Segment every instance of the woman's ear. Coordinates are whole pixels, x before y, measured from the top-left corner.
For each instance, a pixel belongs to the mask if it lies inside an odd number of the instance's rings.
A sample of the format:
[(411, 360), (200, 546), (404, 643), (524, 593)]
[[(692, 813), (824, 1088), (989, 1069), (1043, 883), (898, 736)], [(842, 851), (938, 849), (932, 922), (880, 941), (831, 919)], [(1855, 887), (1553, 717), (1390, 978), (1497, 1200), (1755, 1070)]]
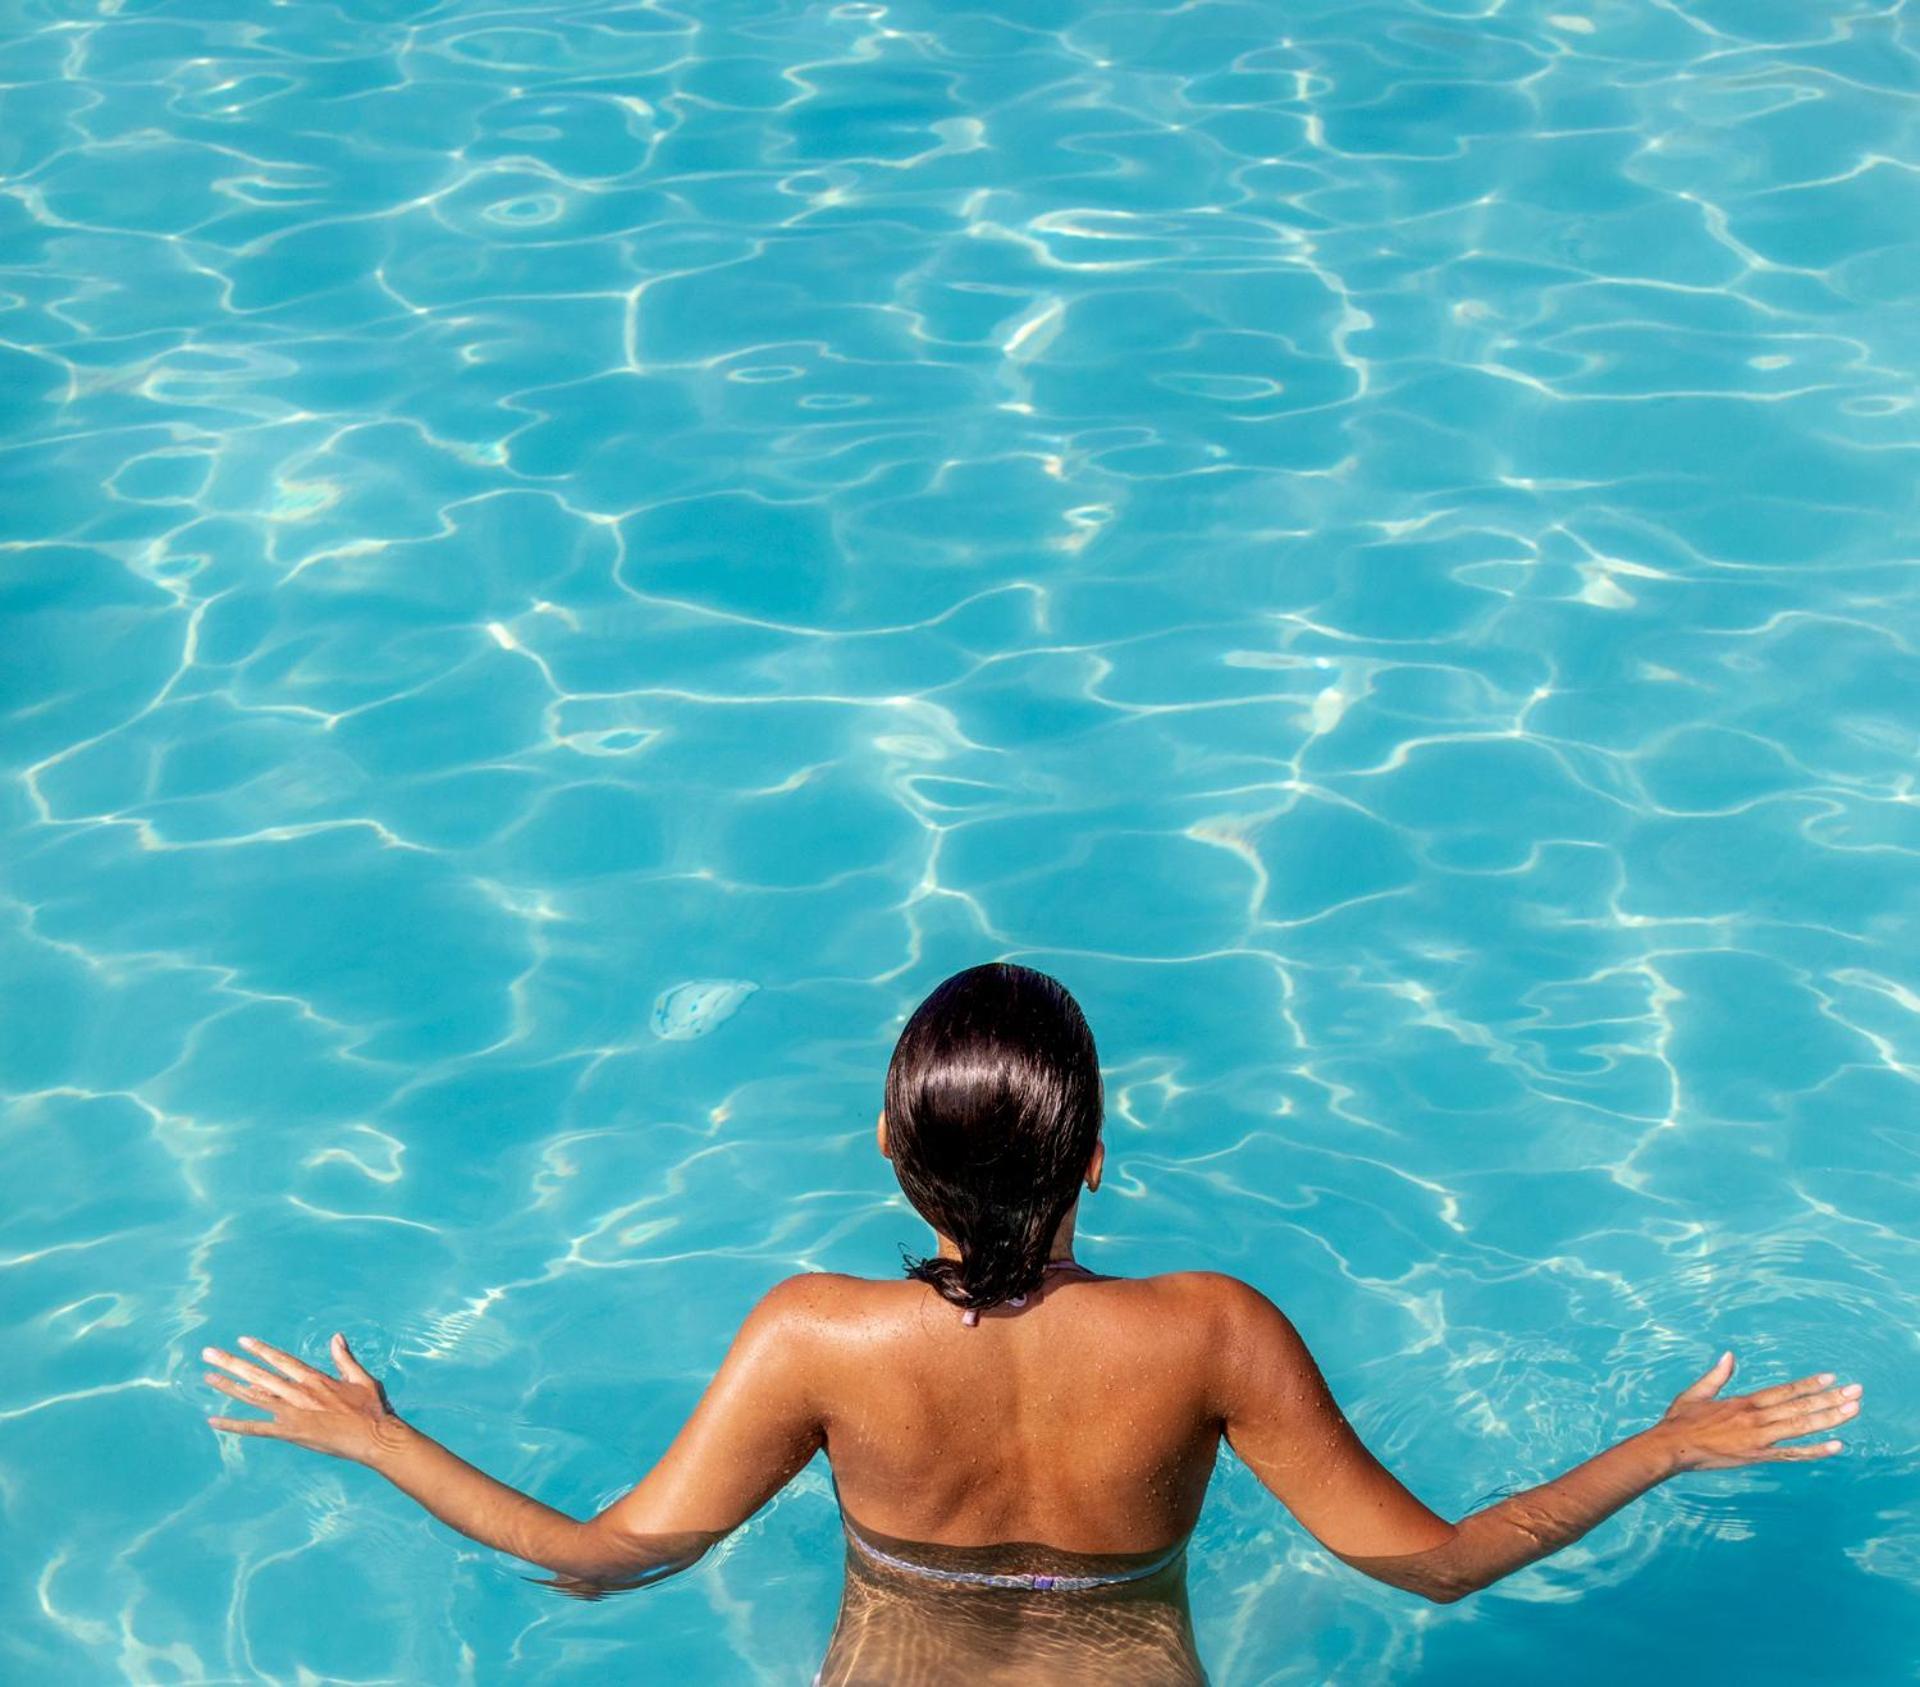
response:
[(1097, 1138), (1095, 1148), (1089, 1164), (1086, 1176), (1086, 1182), (1089, 1192), (1097, 1191), (1102, 1175), (1104, 1163), (1104, 1141)]
[(883, 1157), (891, 1159), (891, 1155), (889, 1146), (885, 1113), (883, 1108), (878, 1115), (876, 1130), (876, 1139), (878, 1148)]

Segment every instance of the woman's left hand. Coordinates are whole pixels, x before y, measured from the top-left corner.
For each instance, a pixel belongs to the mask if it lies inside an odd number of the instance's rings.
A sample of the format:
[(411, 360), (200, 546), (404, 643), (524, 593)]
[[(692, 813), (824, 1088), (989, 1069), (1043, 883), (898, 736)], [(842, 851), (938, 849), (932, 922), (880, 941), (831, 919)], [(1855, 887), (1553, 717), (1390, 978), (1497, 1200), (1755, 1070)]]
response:
[(202, 1359), (231, 1373), (232, 1377), (206, 1372), (207, 1383), (240, 1401), (265, 1408), (268, 1419), (208, 1418), (213, 1429), (236, 1434), (278, 1439), (358, 1463), (369, 1463), (406, 1427), (392, 1409), (382, 1385), (358, 1363), (341, 1334), (334, 1334), (330, 1347), (339, 1376), (333, 1377), (253, 1337), (241, 1336), (237, 1344), (265, 1363), (258, 1365), (214, 1347), (203, 1348)]

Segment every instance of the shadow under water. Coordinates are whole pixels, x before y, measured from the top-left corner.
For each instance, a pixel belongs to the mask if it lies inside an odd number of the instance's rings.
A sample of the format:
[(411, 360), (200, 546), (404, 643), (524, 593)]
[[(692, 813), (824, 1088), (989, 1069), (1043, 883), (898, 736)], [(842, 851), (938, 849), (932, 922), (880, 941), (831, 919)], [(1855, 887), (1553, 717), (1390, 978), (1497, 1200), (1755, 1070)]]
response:
[[(1105, 1685), (1119, 1680), (1145, 1687), (1205, 1687), (1207, 1679), (1195, 1648), (1187, 1588), (1185, 1546), (1148, 1575), (1136, 1573), (1166, 1558), (1165, 1553), (1084, 1554), (1024, 1542), (961, 1548), (897, 1540), (848, 1521), (845, 1589), (835, 1629), (816, 1680), (818, 1687), (854, 1687), (858, 1684), (1032, 1683)], [(951, 1581), (877, 1561), (857, 1545), (859, 1540), (933, 1571), (1069, 1577), (1137, 1574), (1135, 1579), (1100, 1587), (1045, 1590)]]

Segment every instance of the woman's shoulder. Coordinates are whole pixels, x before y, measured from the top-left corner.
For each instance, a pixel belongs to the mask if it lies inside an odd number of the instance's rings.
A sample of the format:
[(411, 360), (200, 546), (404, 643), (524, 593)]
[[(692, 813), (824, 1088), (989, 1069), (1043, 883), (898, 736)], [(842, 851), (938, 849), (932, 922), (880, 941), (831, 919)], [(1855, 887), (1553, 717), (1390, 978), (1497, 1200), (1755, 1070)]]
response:
[(1238, 1277), (1216, 1270), (1194, 1269), (1164, 1273), (1135, 1280), (1193, 1313), (1206, 1316), (1209, 1322), (1222, 1321), (1237, 1323), (1279, 1311), (1262, 1291)]
[(873, 1292), (892, 1286), (886, 1281), (837, 1272), (808, 1270), (795, 1273), (777, 1281), (763, 1294), (756, 1309), (782, 1316), (800, 1316), (815, 1315), (871, 1297)]
[(810, 1322), (818, 1325), (848, 1315), (866, 1316), (892, 1303), (904, 1304), (925, 1291), (923, 1286), (902, 1278), (878, 1279), (831, 1271), (808, 1270), (795, 1273), (775, 1282), (760, 1298), (751, 1317), (787, 1322)]
[(1230, 1298), (1238, 1294), (1258, 1292), (1242, 1280), (1223, 1272), (1207, 1269), (1185, 1269), (1141, 1277), (1137, 1281), (1163, 1286), (1172, 1292), (1207, 1298)]
[[(1187, 1367), (1194, 1377), (1215, 1377), (1220, 1366), (1241, 1367), (1250, 1357), (1284, 1361), (1300, 1343), (1289, 1321), (1260, 1290), (1231, 1274), (1209, 1270), (1186, 1270), (1134, 1277), (1097, 1273), (1077, 1281), (1100, 1296), (1088, 1324), (1077, 1314), (1069, 1321), (1126, 1350), (1152, 1354), (1160, 1361)], [(792, 1360), (831, 1376), (849, 1364), (865, 1376), (882, 1343), (897, 1339), (917, 1344), (948, 1326), (930, 1317), (929, 1286), (903, 1277), (879, 1279), (828, 1271), (802, 1271), (781, 1279), (765, 1292), (742, 1326), (741, 1339), (751, 1345), (767, 1344)]]
[[(884, 1308), (916, 1306), (925, 1301), (928, 1291), (924, 1284), (902, 1277), (872, 1278), (831, 1271), (802, 1271), (777, 1281), (763, 1296), (755, 1313), (777, 1318), (819, 1319), (844, 1314), (867, 1315)], [(1214, 1324), (1219, 1321), (1240, 1322), (1278, 1314), (1278, 1310), (1261, 1291), (1239, 1278), (1214, 1270), (1192, 1269), (1134, 1277), (1093, 1271), (1087, 1281), (1137, 1294)]]

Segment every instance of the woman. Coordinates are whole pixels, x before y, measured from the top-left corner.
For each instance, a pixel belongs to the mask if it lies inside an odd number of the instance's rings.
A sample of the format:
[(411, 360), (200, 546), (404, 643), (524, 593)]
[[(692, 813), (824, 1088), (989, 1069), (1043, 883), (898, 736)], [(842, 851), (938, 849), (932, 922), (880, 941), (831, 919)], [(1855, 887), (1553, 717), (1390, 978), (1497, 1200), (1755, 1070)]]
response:
[(239, 1341), (257, 1363), (209, 1347), (211, 1385), (272, 1414), (266, 1419), (210, 1418), (215, 1430), (285, 1440), (371, 1466), (457, 1531), (556, 1573), (552, 1585), (589, 1597), (684, 1570), (825, 1450), (848, 1541), (846, 1595), (819, 1681), (1202, 1682), (1186, 1604), (1185, 1553), (1222, 1439), (1327, 1550), (1366, 1574), (1439, 1603), (1452, 1602), (1559, 1549), (1653, 1486), (1682, 1471), (1831, 1456), (1841, 1443), (1778, 1444), (1850, 1418), (1861, 1390), (1826, 1373), (1723, 1399), (1734, 1356), (1726, 1352), (1652, 1424), (1558, 1478), (1452, 1522), (1430, 1510), (1374, 1459), (1342, 1414), (1296, 1328), (1263, 1294), (1232, 1277), (1199, 1270), (1131, 1280), (1095, 1272), (1071, 1257), (1079, 1190), (1100, 1187), (1103, 1090), (1093, 1037), (1076, 1003), (1053, 978), (1020, 966), (990, 963), (949, 977), (915, 1011), (892, 1054), (876, 1136), (910, 1202), (937, 1234), (936, 1252), (909, 1265), (905, 1282), (808, 1273), (777, 1284), (748, 1316), (702, 1400), (657, 1465), (623, 1498), (581, 1522), (494, 1480), (404, 1423), (338, 1334), (331, 1343), (337, 1378), (250, 1337)]

